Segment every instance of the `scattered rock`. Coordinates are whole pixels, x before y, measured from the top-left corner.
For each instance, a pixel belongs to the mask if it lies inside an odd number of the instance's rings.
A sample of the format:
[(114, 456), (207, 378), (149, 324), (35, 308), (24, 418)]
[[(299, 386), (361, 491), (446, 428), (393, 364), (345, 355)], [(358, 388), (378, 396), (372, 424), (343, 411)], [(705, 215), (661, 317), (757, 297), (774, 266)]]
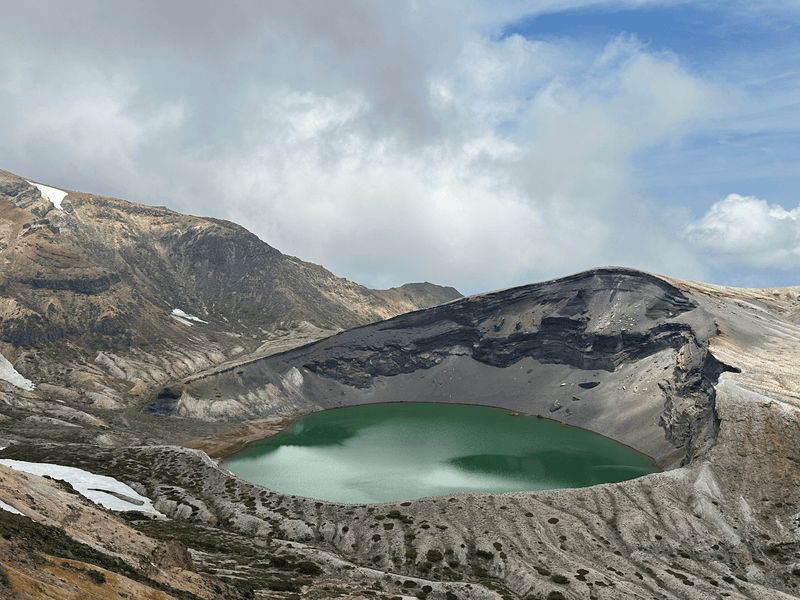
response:
[(148, 389), (148, 387), (146, 383), (140, 379), (137, 378), (135, 381), (134, 386), (129, 389), (127, 393), (131, 395), (135, 395), (140, 396), (144, 394)]
[(77, 428), (81, 428), (81, 426), (77, 424), (50, 417), (46, 417), (33, 415), (25, 418), (25, 422), (32, 423), (47, 425), (53, 425), (65, 427)]

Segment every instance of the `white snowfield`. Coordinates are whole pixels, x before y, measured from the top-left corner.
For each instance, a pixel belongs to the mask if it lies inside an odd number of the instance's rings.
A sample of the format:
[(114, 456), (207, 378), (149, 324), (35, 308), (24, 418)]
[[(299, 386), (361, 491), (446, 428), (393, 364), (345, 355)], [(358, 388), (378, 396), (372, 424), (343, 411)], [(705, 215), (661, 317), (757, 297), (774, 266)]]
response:
[(163, 518), (163, 514), (156, 510), (149, 499), (135, 492), (132, 488), (113, 478), (94, 474), (78, 468), (42, 463), (37, 463), (7, 459), (0, 459), (1, 464), (19, 471), (40, 476), (48, 475), (52, 478), (68, 482), (82, 495), (92, 501), (112, 511), (137, 511)]
[(0, 379), (4, 380), (23, 390), (32, 391), (36, 386), (29, 380), (24, 377), (14, 369), (13, 365), (0, 353)]
[(173, 308), (171, 316), (178, 321), (190, 327), (193, 325), (188, 321), (193, 321), (201, 323), (207, 323), (207, 322), (193, 315), (191, 315), (178, 308)]
[(13, 507), (0, 500), (0, 509), (5, 510), (12, 513), (20, 515), (24, 515), (20, 511)]
[(35, 183), (25, 180), (30, 184), (38, 188), (44, 198), (51, 202), (57, 209), (62, 210), (61, 204), (63, 200), (68, 194), (68, 192), (40, 184)]

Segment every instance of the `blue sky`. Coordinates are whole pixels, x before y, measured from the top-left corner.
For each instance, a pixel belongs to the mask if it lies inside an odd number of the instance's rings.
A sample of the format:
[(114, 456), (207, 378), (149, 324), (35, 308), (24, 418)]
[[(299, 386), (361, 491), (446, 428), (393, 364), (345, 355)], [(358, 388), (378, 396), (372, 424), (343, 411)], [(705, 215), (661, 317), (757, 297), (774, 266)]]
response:
[[(729, 12), (718, 6), (698, 4), (650, 5), (637, 9), (609, 6), (594, 6), (526, 16), (503, 26), (498, 36), (502, 39), (516, 34), (531, 40), (565, 41), (600, 48), (618, 35), (635, 35), (648, 52), (672, 54), (690, 73), (730, 86), (732, 93), (743, 94), (744, 110), (725, 119), (714, 120), (685, 134), (679, 141), (653, 145), (634, 157), (635, 166), (641, 170), (649, 192), (656, 196), (679, 195), (697, 211), (705, 211), (721, 194), (764, 195), (779, 203), (797, 204), (800, 187), (800, 164), (797, 150), (800, 146), (800, 96), (796, 95), (800, 73), (799, 39), (800, 27), (794, 10), (784, 20), (779, 12), (765, 9), (760, 13), (757, 2), (749, 12)], [(770, 99), (780, 102), (779, 106), (769, 106)], [(788, 96), (783, 103), (778, 98), (783, 92)], [(753, 120), (749, 121), (747, 113), (753, 111)]]
[(624, 33), (635, 34), (654, 52), (673, 52), (683, 57), (692, 66), (704, 70), (717, 61), (723, 61), (729, 56), (744, 52), (775, 50), (793, 42), (798, 32), (797, 23), (780, 20), (777, 15), (764, 13), (756, 14), (732, 11), (723, 5), (709, 6), (699, 3), (683, 3), (669, 5), (652, 4), (633, 9), (611, 4), (588, 6), (561, 11), (546, 12), (523, 17), (502, 27), (499, 36), (503, 38), (516, 33), (530, 39), (564, 38), (602, 46), (611, 38)]
[(800, 284), (800, 6), (795, 2), (724, 2), (552, 0), (329, 2), (194, 1), (105, 3), (44, 1), (7, 6), (8, 28), (0, 59), (0, 167), (50, 185), (117, 197), (238, 222), (281, 251), (325, 266), (335, 273), (375, 288), (428, 279), (471, 293), (561, 276), (594, 266), (625, 265), (671, 276), (739, 286), (776, 286)]

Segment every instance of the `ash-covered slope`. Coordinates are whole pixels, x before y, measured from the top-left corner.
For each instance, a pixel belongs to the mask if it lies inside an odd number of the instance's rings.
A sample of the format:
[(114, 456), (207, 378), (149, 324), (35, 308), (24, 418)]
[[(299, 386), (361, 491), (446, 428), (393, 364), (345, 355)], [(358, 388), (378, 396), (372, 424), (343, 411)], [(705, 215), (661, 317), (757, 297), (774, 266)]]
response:
[(602, 433), (646, 453), (664, 467), (688, 462), (697, 452), (713, 444), (718, 425), (714, 407), (714, 383), (726, 368), (707, 351), (708, 341), (716, 332), (713, 317), (682, 291), (664, 279), (630, 269), (606, 268), (580, 273), (567, 278), (480, 295), (337, 334), (322, 341), (205, 377), (196, 377), (170, 389), (153, 408), (165, 413), (208, 418), (240, 419), (258, 416), (289, 416), (297, 412), (372, 402), (421, 401), (490, 405), (545, 416)]
[(281, 253), (240, 226), (220, 220), (187, 216), (169, 210), (75, 192), (65, 194), (0, 170), (0, 340), (5, 355), (33, 382), (79, 388), (87, 378), (108, 379), (111, 397), (117, 403), (125, 401), (123, 392), (142, 382), (138, 389), (192, 373), (254, 350), (280, 337), (291, 337), (299, 330), (301, 340), (316, 339), (337, 330), (369, 323), (461, 296), (454, 289), (428, 285), (429, 294), (404, 294), (397, 290), (378, 292), (337, 277), (321, 267)]

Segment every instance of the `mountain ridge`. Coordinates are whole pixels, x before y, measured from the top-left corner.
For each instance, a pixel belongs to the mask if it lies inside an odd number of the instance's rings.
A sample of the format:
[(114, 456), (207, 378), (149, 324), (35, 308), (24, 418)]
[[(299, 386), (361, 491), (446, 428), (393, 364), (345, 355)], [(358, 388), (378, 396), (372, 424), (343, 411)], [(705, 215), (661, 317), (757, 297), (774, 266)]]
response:
[[(96, 360), (99, 353), (121, 355), (138, 374), (113, 384), (115, 402), (125, 402), (124, 392), (140, 379), (147, 385), (183, 376), (239, 354), (255, 351), (272, 338), (289, 338), (304, 323), (310, 324), (301, 340), (364, 324), (460, 297), (456, 289), (420, 283), (379, 292), (337, 277), (324, 268), (281, 253), (239, 225), (218, 219), (187, 216), (167, 209), (69, 191), (56, 207), (34, 183), (0, 170), (0, 265), (0, 342), (8, 356), (32, 380), (81, 387), (80, 380), (65, 378), (59, 365), (69, 362), (74, 372), (82, 362), (103, 368)], [(150, 354), (179, 350), (183, 367), (156, 363), (163, 375), (153, 377), (147, 356), (132, 357), (130, 352), (147, 348)], [(173, 317), (174, 308), (201, 319), (190, 325)], [(102, 372), (103, 378), (120, 379), (111, 372)]]

